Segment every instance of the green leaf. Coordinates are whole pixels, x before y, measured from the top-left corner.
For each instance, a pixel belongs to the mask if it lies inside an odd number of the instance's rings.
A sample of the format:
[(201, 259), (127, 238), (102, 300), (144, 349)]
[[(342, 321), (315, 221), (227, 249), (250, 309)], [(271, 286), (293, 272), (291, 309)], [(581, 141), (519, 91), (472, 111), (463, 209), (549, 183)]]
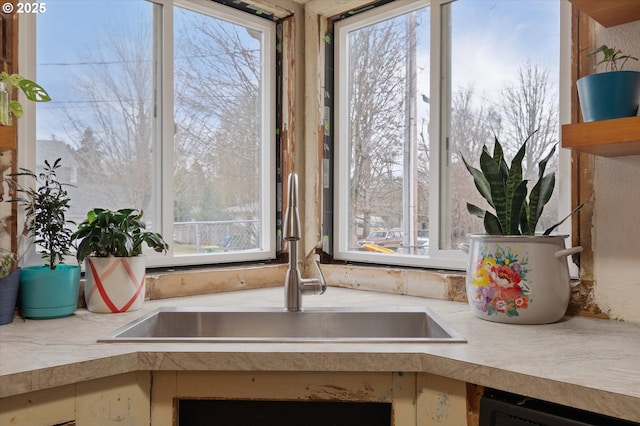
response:
[(487, 234), (492, 235), (504, 235), (504, 233), (500, 223), (497, 217), (490, 212), (486, 212), (484, 218), (484, 227)]
[(530, 202), (529, 229), (534, 232), (537, 225), (538, 221), (542, 214), (544, 207), (548, 202), (553, 192), (555, 184), (555, 174), (550, 173), (539, 180), (531, 191)]
[(498, 154), (498, 158), (492, 158), (485, 149), (483, 151), (480, 158), (480, 167), (489, 184), (491, 192), (491, 197), (496, 214), (496, 216), (500, 223), (502, 228), (504, 229), (508, 219), (506, 215), (506, 180), (501, 172), (501, 165), (502, 159), (500, 156), (502, 152), (500, 148), (497, 151), (494, 147), (494, 156)]
[(538, 165), (539, 169), (538, 176), (540, 178), (543, 176), (548, 162), (555, 152), (557, 145), (558, 144), (554, 144), (554, 145), (546, 157), (545, 157), (540, 161)]
[[(526, 150), (526, 140), (513, 159), (506, 180), (506, 210), (505, 215), (508, 219), (506, 224), (507, 228), (511, 234), (519, 234), (519, 223), (522, 204), (527, 194), (526, 180), (523, 189), (522, 186), (523, 179), (522, 172), (522, 163)], [(515, 200), (517, 190), (519, 192)]]
[(510, 210), (510, 215), (511, 215), (509, 223), (510, 224), (509, 233), (511, 235), (520, 235), (520, 219), (523, 209), (527, 193), (527, 181), (523, 180), (515, 189), (512, 195)]
[(19, 87), (20, 83), (24, 78), (19, 74), (15, 73), (8, 76), (9, 85), (10, 84), (15, 87)]
[(491, 189), (489, 183), (481, 171), (469, 165), (465, 158), (461, 154), (461, 157), (465, 166), (474, 179), (474, 183), (476, 187), (482, 196), (486, 199), (490, 206), (494, 207), (493, 202), (491, 196)]
[(484, 218), (484, 216), (486, 212), (487, 211), (473, 204), (467, 202), (466, 204), (468, 212), (471, 214), (480, 218)]
[(24, 112), (21, 104), (17, 101), (10, 101), (9, 104), (9, 110), (17, 117), (15, 118), (20, 118), (23, 116)]
[(520, 217), (520, 230), (522, 235), (533, 235), (534, 231), (529, 228), (529, 222), (530, 210), (529, 205), (525, 199), (523, 206)]
[(33, 81), (23, 78), (16, 86), (21, 88), (27, 98), (28, 99), (35, 102), (47, 102), (51, 100), (50, 96), (43, 87)]
[(584, 207), (584, 203), (582, 203), (574, 209), (566, 216), (560, 221), (547, 229), (544, 231), (543, 235), (549, 235), (558, 227), (563, 223), (570, 217)]

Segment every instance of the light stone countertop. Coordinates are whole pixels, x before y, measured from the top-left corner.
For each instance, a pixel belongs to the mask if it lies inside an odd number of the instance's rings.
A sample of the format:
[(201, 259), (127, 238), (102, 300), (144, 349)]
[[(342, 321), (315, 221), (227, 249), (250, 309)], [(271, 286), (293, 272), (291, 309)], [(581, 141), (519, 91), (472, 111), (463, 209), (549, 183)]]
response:
[(120, 314), (94, 314), (82, 309), (70, 317), (51, 320), (23, 320), (17, 317), (13, 323), (0, 327), (0, 398), (139, 370), (271, 371), (384, 372), (425, 372), (640, 422), (640, 324), (579, 317), (568, 317), (556, 324), (533, 326), (499, 324), (475, 318), (464, 303), (330, 287), (325, 295), (304, 297), (304, 306), (428, 306), (465, 339), (468, 343), (411, 343), (407, 344), (357, 343), (182, 343), (96, 343), (97, 339), (160, 306), (283, 306), (283, 291), (281, 287), (159, 300), (147, 301), (141, 310)]

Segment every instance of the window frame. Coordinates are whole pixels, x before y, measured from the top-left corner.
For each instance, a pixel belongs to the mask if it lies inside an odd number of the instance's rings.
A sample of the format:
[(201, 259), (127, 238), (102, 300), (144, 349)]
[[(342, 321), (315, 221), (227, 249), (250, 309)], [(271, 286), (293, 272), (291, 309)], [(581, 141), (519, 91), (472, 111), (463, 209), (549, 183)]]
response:
[[(449, 218), (444, 187), (447, 171), (444, 165), (448, 154), (443, 140), (448, 123), (447, 85), (450, 81), (450, 70), (444, 69), (448, 61), (442, 59), (450, 53), (451, 46), (441, 44), (448, 42), (448, 38), (443, 36), (447, 18), (444, 6), (456, 0), (397, 0), (335, 22), (334, 27), (335, 50), (334, 55), (334, 71), (335, 91), (334, 96), (335, 148), (333, 160), (335, 169), (334, 206), (333, 255), (336, 260), (376, 264), (457, 270), (464, 270), (467, 266), (467, 255), (461, 250), (445, 250), (440, 248), (441, 236), (447, 230), (443, 225)], [(349, 182), (349, 145), (348, 104), (348, 44), (347, 39), (349, 31), (426, 6), (430, 6), (430, 104), (437, 107), (430, 108), (429, 116), (430, 124), (430, 198), (439, 201), (429, 205), (429, 228), (430, 242), (428, 256), (409, 255), (397, 253), (392, 255), (380, 253), (355, 251), (348, 248), (348, 239), (342, 236), (349, 235), (349, 190), (345, 182)], [(570, 68), (567, 57), (570, 47), (570, 33), (571, 17), (570, 6), (566, 0), (558, 0), (560, 11), (560, 53), (561, 57), (559, 79), (559, 124), (566, 123), (570, 121)], [(558, 163), (558, 184), (556, 189), (559, 193), (558, 217), (565, 217), (571, 210), (570, 192), (571, 188), (571, 153), (560, 149)], [(570, 223), (565, 223), (558, 228), (559, 233), (570, 235)]]
[[(213, 1), (195, 0), (144, 0), (159, 8), (159, 13), (153, 13), (153, 32), (154, 36), (153, 55), (156, 62), (156, 105), (159, 112), (154, 129), (156, 147), (154, 161), (153, 189), (159, 196), (154, 198), (157, 212), (154, 218), (162, 227), (158, 230), (169, 244), (169, 251), (166, 256), (146, 248), (147, 267), (193, 266), (269, 260), (276, 258), (276, 172), (277, 168), (276, 145), (276, 22)], [(173, 186), (174, 150), (174, 14), (174, 7), (178, 7), (260, 31), (263, 54), (261, 66), (262, 83), (261, 90), (262, 107), (261, 184), (260, 240), (262, 248), (233, 252), (211, 253), (198, 253), (175, 256), (172, 247), (174, 190)], [(18, 166), (34, 170), (36, 154), (35, 134), (36, 108), (32, 102), (23, 103), (26, 115), (18, 122)], [(22, 14), (19, 18), (19, 68), (27, 75), (36, 76), (36, 15)], [(24, 264), (41, 264), (40, 256), (33, 247), (23, 257)], [(19, 211), (19, 220), (24, 220), (23, 212)]]

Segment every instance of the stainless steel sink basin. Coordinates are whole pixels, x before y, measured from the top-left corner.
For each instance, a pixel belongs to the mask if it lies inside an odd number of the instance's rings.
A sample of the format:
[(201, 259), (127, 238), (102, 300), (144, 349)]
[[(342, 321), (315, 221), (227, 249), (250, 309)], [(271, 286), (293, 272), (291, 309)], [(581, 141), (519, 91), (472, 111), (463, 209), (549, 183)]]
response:
[(308, 308), (301, 312), (287, 312), (280, 308), (213, 308), (165, 307), (147, 314), (97, 341), (102, 342), (260, 342), (264, 343), (279, 342), (351, 342), (384, 343), (397, 342), (401, 343), (462, 342), (466, 341), (426, 307), (325, 308)]

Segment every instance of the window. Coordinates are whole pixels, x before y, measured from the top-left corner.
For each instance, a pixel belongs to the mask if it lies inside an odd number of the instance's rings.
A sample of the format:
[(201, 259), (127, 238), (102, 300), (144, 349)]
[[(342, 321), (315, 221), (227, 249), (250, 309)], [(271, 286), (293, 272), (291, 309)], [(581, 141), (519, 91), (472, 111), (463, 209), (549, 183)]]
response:
[[(560, 1), (523, 0), (516, 2), (497, 2), (492, 0), (420, 1), (395, 1), (335, 23), (336, 113), (335, 163), (336, 169), (334, 257), (343, 260), (415, 266), (462, 269), (466, 267), (465, 255), (458, 249), (469, 233), (484, 232), (481, 221), (467, 212), (466, 201), (480, 203), (473, 182), (461, 161), (461, 154), (475, 164), (482, 145), (493, 146), (494, 136), (499, 139), (510, 159), (528, 135), (536, 131), (529, 144), (526, 173), (536, 175), (538, 161), (559, 141)], [(402, 244), (389, 250), (380, 244), (363, 244), (381, 231), (402, 233)], [(569, 208), (559, 204), (557, 187), (547, 211), (542, 226), (557, 222), (558, 212)], [(550, 168), (558, 169), (559, 158), (557, 151)]]
[(143, 210), (148, 227), (162, 233), (172, 249), (167, 257), (150, 252), (147, 264), (154, 266), (213, 263), (265, 259), (275, 256), (275, 116), (275, 22), (211, 2), (129, 0), (125, 2), (58, 0), (29, 27), (35, 32), (35, 72), (38, 82), (50, 92), (52, 102), (37, 105), (35, 153), (25, 146), (24, 164), (31, 168), (62, 156), (62, 164), (72, 172), (77, 186), (71, 189), (70, 219), (81, 222), (90, 208), (99, 207), (114, 209), (132, 207)]

